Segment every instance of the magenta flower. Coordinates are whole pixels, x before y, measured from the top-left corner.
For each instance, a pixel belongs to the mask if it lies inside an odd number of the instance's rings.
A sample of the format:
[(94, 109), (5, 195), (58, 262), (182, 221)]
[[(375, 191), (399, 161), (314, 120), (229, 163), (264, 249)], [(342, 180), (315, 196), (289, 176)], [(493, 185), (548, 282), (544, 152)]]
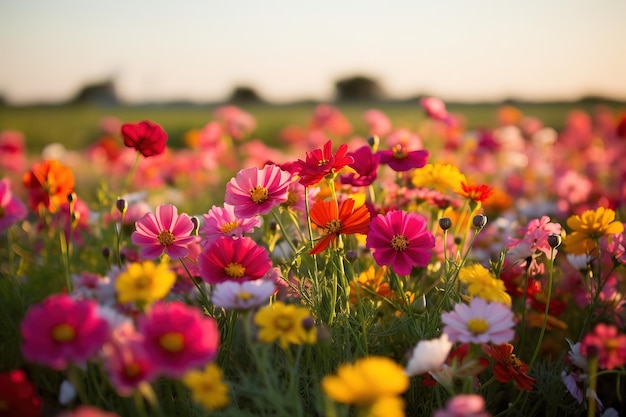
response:
[(602, 369), (614, 369), (626, 364), (626, 334), (620, 333), (615, 325), (608, 325), (603, 323), (599, 323), (594, 327), (593, 331), (587, 334), (582, 338), (580, 349), (582, 355), (589, 356), (593, 348), (598, 357), (598, 366)]
[(4, 232), (8, 228), (15, 223), (26, 218), (27, 212), (25, 205), (12, 193), (10, 180), (6, 178), (0, 180), (0, 233)]
[(188, 245), (195, 240), (195, 236), (190, 235), (194, 227), (192, 222), (188, 215), (184, 214), (178, 215), (177, 208), (172, 205), (161, 205), (156, 208), (156, 213), (147, 213), (135, 223), (136, 227), (136, 231), (132, 233), (131, 238), (133, 244), (141, 247), (140, 255), (148, 259), (156, 259), (164, 253), (173, 259), (179, 259), (187, 255), (189, 251)]
[(457, 303), (453, 311), (442, 313), (442, 321), (444, 324), (443, 332), (447, 334), (450, 340), (454, 342), (471, 343), (491, 343), (498, 345), (511, 341), (515, 334), (513, 328), (514, 324), (512, 311), (506, 305), (496, 302), (489, 303), (481, 298), (476, 297), (471, 300), (469, 305), (462, 303)]
[(239, 239), (234, 239), (226, 237), (221, 237), (209, 248), (202, 253), (199, 257), (200, 276), (206, 282), (210, 284), (215, 284), (226, 281), (246, 281), (255, 280), (263, 277), (270, 268), (272, 264), (266, 249), (258, 245), (250, 237), (243, 237)]
[(342, 184), (348, 184), (354, 186), (367, 186), (372, 184), (377, 178), (377, 173), (380, 161), (380, 157), (378, 153), (373, 153), (369, 146), (362, 146), (354, 152), (349, 153), (348, 155), (353, 157), (354, 162), (349, 165), (355, 172), (351, 172), (341, 176), (341, 180)]
[(267, 165), (261, 169), (254, 167), (241, 170), (234, 178), (230, 180), (226, 187), (225, 203), (232, 205), (234, 208), (234, 213), (237, 217), (246, 218), (266, 214), (274, 207), (286, 201), (288, 197), (288, 189), (292, 176), (291, 174), (282, 170), (277, 165)]
[(421, 168), (425, 166), (429, 155), (428, 150), (419, 150), (409, 151), (405, 145), (401, 143), (398, 143), (389, 150), (382, 150), (377, 153), (380, 155), (380, 163), (385, 164), (397, 172), (401, 172), (416, 168)]
[(91, 300), (76, 300), (65, 294), (57, 294), (46, 298), (42, 303), (29, 307), (21, 323), (20, 327), (23, 340), (22, 347), (22, 353), (27, 360), (40, 363), (57, 370), (65, 369), (69, 361), (80, 363), (87, 361), (100, 349), (109, 336), (109, 323), (98, 314), (97, 304)]
[(397, 210), (393, 210), (384, 215), (380, 214), (371, 222), (365, 245), (373, 251), (373, 256), (379, 266), (385, 265), (393, 267), (394, 271), (400, 275), (409, 274), (414, 266), (424, 267), (429, 263), (435, 243), (434, 235), (427, 229), (426, 220), (420, 215)]
[(259, 227), (261, 223), (260, 218), (256, 216), (245, 218), (239, 218), (235, 215), (233, 206), (229, 204), (224, 204), (224, 208), (213, 206), (207, 213), (203, 215), (205, 222), (200, 231), (203, 236), (201, 243), (202, 247), (206, 249), (212, 245), (216, 240), (223, 236), (234, 237), (232, 238), (241, 237), (246, 233), (252, 233), (255, 227)]
[(153, 305), (146, 315), (139, 318), (138, 323), (138, 330), (144, 337), (144, 348), (151, 361), (159, 371), (165, 375), (176, 378), (181, 376), (191, 368), (201, 366), (215, 359), (219, 345), (219, 335), (217, 325), (214, 319), (203, 314), (199, 309), (188, 306), (181, 302), (176, 301), (171, 303), (159, 302)]
[(7, 130), (0, 132), (0, 169), (12, 172), (19, 173), (23, 172), (26, 161), (26, 153), (24, 143), (24, 135), (18, 131)]

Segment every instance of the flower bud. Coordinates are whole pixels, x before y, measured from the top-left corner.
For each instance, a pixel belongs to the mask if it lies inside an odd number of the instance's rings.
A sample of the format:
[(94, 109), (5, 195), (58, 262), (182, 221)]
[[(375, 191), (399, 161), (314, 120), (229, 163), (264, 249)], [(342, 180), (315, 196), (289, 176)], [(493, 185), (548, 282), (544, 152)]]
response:
[(562, 239), (560, 235), (558, 234), (554, 234), (554, 233), (549, 235), (547, 241), (551, 248), (555, 249), (561, 245)]
[(67, 195), (67, 200), (69, 204), (70, 204), (74, 203), (77, 199), (77, 194), (74, 192), (72, 192)]
[(101, 251), (101, 252), (105, 259), (108, 259), (110, 255), (110, 249), (108, 247), (104, 247)]
[(378, 147), (380, 140), (378, 136), (374, 135), (372, 136), (370, 136), (367, 140), (368, 143), (372, 149), (376, 149)]
[(452, 224), (452, 223), (451, 219), (447, 217), (444, 217), (439, 219), (439, 225), (441, 229), (445, 231), (451, 228)]
[(306, 317), (306, 318), (302, 320), (302, 327), (307, 331), (312, 329), (315, 325), (315, 323), (312, 317)]
[(475, 215), (472, 221), (473, 226), (477, 229), (481, 229), (484, 228), (487, 223), (487, 216), (486, 216), (482, 214)]
[(345, 254), (346, 260), (351, 263), (357, 260), (358, 256), (358, 254), (356, 250), (347, 250)]
[(190, 219), (193, 225), (193, 229), (192, 234), (196, 234), (199, 228), (200, 223), (198, 218), (195, 216), (191, 216)]
[(125, 199), (121, 198), (118, 198), (116, 202), (116, 207), (118, 211), (122, 214), (125, 214), (128, 208), (128, 203)]

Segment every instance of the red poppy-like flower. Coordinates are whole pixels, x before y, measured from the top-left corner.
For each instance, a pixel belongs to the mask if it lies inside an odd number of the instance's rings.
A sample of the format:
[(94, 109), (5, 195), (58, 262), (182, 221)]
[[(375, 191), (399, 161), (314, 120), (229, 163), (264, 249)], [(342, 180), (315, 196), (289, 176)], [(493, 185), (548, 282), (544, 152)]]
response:
[(345, 144), (340, 145), (334, 156), (332, 153), (332, 143), (330, 140), (325, 143), (323, 149), (316, 149), (306, 153), (306, 161), (298, 160), (296, 163), (296, 168), (300, 178), (299, 182), (305, 186), (315, 185), (328, 175), (339, 171), (346, 166), (354, 162), (354, 158), (348, 155), (348, 146)]
[(74, 176), (70, 168), (64, 166), (55, 160), (46, 160), (33, 166), (30, 171), (25, 174), (22, 179), (24, 186), (29, 190), (28, 199), (29, 205), (34, 211), (38, 211), (39, 207), (43, 207), (53, 213), (57, 212), (61, 205), (66, 202), (68, 195), (74, 191), (75, 181)]
[(513, 354), (514, 346), (508, 343), (498, 345), (482, 345), (482, 349), (485, 354), (494, 359), (494, 364), (493, 373), (496, 379), (502, 383), (507, 383), (512, 379), (518, 389), (529, 391), (532, 390), (536, 378), (530, 377), (527, 373), (529, 369), (528, 365)]
[(161, 126), (150, 121), (145, 120), (137, 123), (129, 123), (122, 125), (121, 131), (125, 146), (134, 148), (145, 157), (154, 156), (163, 153), (166, 147), (167, 135)]
[(22, 370), (13, 370), (8, 372), (0, 374), (0, 416), (40, 417), (41, 413), (42, 400), (37, 394), (33, 385)]
[(493, 194), (494, 190), (493, 188), (485, 184), (476, 185), (474, 184), (469, 184), (463, 181), (462, 180), (461, 185), (462, 190), (459, 194), (464, 197), (473, 200), (473, 201), (482, 203), (486, 200)]
[(365, 205), (354, 208), (355, 200), (348, 198), (338, 205), (333, 201), (318, 201), (313, 207), (310, 212), (311, 220), (318, 226), (323, 229), (324, 236), (309, 253), (313, 255), (324, 251), (328, 247), (330, 243), (335, 241), (340, 234), (344, 234), (367, 233), (369, 229), (370, 215), (369, 211)]

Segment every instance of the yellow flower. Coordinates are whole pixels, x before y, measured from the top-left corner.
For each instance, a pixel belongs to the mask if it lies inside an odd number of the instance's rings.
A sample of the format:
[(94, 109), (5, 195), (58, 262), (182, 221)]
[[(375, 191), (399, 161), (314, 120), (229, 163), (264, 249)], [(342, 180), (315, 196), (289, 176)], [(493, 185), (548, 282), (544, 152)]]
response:
[(491, 272), (480, 264), (476, 263), (463, 267), (459, 272), (459, 278), (463, 283), (467, 284), (468, 291), (472, 296), (476, 296), (488, 301), (493, 301), (502, 303), (510, 307), (512, 303), (511, 296), (506, 292), (504, 282), (494, 277)]
[(359, 417), (404, 417), (405, 415), (404, 411), (405, 407), (404, 400), (398, 396), (394, 396), (392, 397), (382, 397), (372, 404), (366, 407), (362, 407), (357, 415)]
[(327, 396), (337, 402), (372, 408), (376, 402), (382, 399), (398, 396), (409, 388), (409, 378), (405, 375), (402, 367), (390, 359), (385, 357), (370, 356), (358, 360), (353, 364), (344, 364), (339, 367), (335, 375), (325, 376), (321, 382), (322, 389)]
[(260, 309), (254, 317), (254, 321), (260, 328), (258, 336), (259, 340), (264, 343), (271, 343), (277, 340), (282, 348), (286, 349), (289, 344), (315, 343), (316, 339), (316, 329), (309, 312), (306, 308), (293, 305), (287, 305), (279, 301)]
[[(384, 281), (386, 274), (387, 268), (383, 266), (383, 267), (376, 268), (371, 264), (368, 269), (360, 273), (356, 281), (350, 281), (350, 302), (356, 304), (359, 299), (370, 297), (374, 294), (389, 298), (393, 297), (393, 293), (388, 283)], [(357, 296), (357, 285), (359, 290)]]
[(588, 254), (595, 250), (595, 241), (601, 237), (604, 236), (622, 233), (624, 230), (623, 224), (615, 219), (616, 212), (611, 209), (600, 207), (595, 210), (587, 210), (580, 215), (572, 215), (567, 220), (567, 225), (574, 231), (566, 237), (564, 243), (567, 252), (575, 255)]
[(217, 410), (225, 407), (229, 405), (230, 401), (228, 393), (228, 387), (223, 381), (223, 375), (221, 370), (216, 364), (212, 363), (205, 367), (204, 371), (194, 370), (190, 371), (185, 374), (182, 379), (183, 383), (192, 391), (192, 396), (193, 400), (202, 405), (206, 410), (211, 411)]
[(176, 281), (176, 275), (169, 268), (167, 263), (162, 263), (157, 266), (153, 261), (145, 261), (142, 263), (133, 263), (128, 266), (126, 270), (120, 273), (115, 284), (118, 300), (121, 303), (133, 302), (145, 305), (165, 297)]
[(421, 168), (414, 170), (412, 182), (415, 187), (420, 187), (433, 188), (438, 191), (444, 193), (450, 191), (461, 194), (462, 190), (461, 182), (467, 182), (466, 178), (458, 169), (458, 168), (450, 164), (443, 164), (437, 163), (435, 164), (428, 164)]

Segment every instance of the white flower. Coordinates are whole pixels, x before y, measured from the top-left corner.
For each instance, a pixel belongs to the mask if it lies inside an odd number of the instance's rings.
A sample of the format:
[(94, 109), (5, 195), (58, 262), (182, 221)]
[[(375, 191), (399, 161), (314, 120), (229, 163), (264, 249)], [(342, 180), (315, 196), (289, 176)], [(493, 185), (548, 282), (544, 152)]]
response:
[(414, 376), (439, 369), (445, 363), (452, 346), (452, 342), (448, 340), (448, 335), (444, 333), (437, 339), (425, 340), (421, 341), (414, 347), (404, 372), (408, 376)]
[(229, 310), (245, 310), (257, 307), (266, 303), (276, 290), (276, 284), (272, 281), (261, 279), (241, 282), (227, 281), (221, 283), (215, 284), (211, 299), (214, 305)]
[(75, 398), (77, 393), (75, 388), (69, 380), (64, 380), (60, 386), (59, 393), (59, 397), (58, 399), (60, 404), (64, 405), (68, 405)]
[(580, 270), (586, 270), (588, 267), (590, 260), (591, 262), (591, 257), (585, 254), (578, 255), (568, 254), (567, 253), (566, 257), (568, 261), (575, 269)]

